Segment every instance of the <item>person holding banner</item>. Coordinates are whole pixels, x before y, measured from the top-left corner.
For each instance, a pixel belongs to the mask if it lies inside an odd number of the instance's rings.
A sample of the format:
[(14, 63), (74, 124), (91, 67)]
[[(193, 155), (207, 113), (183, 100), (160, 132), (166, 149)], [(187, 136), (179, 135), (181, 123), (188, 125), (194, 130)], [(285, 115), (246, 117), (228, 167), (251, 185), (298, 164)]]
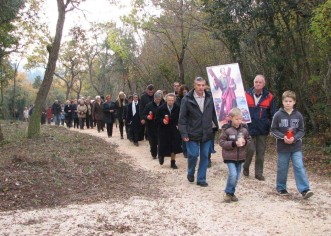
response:
[(266, 140), (268, 135), (269, 135), (271, 124), (272, 119), (276, 111), (276, 106), (274, 97), (272, 93), (265, 89), (265, 77), (262, 75), (257, 75), (254, 80), (254, 87), (247, 90), (245, 94), (252, 122), (248, 124), (250, 134), (252, 138), (252, 141), (247, 148), (247, 153), (245, 162), (243, 168), (243, 172), (244, 176), (249, 176), (249, 168), (255, 151), (256, 152), (255, 169), (255, 178), (261, 181), (265, 180), (263, 173), (264, 159), (266, 147)]
[(207, 187), (206, 177), (208, 162), (208, 157), (213, 137), (213, 127), (211, 123), (218, 124), (214, 107), (214, 105), (211, 93), (205, 90), (206, 80), (201, 77), (197, 77), (194, 81), (194, 88), (182, 99), (181, 103), (178, 126), (182, 138), (186, 143), (188, 163), (188, 171), (187, 178), (189, 182), (194, 182), (195, 169), (199, 155), (200, 157), (199, 166), (197, 176), (197, 185), (203, 187)]

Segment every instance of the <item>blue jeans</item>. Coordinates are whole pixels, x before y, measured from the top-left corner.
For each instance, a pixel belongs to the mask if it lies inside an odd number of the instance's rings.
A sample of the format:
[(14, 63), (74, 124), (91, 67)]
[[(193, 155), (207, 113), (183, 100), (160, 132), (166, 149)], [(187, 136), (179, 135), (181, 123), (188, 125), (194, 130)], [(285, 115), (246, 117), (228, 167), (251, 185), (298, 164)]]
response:
[(184, 141), (182, 141), (182, 146), (183, 154), (186, 158), (187, 156), (187, 151), (186, 142)]
[(60, 114), (54, 114), (53, 120), (54, 120), (55, 125), (59, 126), (60, 124)]
[(303, 164), (302, 154), (301, 150), (296, 152), (288, 152), (282, 153), (278, 152), (277, 171), (277, 183), (276, 187), (277, 191), (286, 190), (287, 188), (286, 184), (287, 180), (289, 165), (290, 160), (292, 160), (294, 172), (295, 180), (297, 188), (300, 193), (311, 188), (309, 186), (309, 181), (308, 181), (305, 168)]
[(243, 163), (226, 163), (228, 168), (228, 177), (226, 186), (225, 191), (225, 193), (230, 194), (234, 194), (238, 181), (240, 177), (242, 167)]
[(200, 155), (200, 160), (198, 169), (197, 178), (197, 182), (200, 183), (205, 183), (206, 181), (206, 175), (208, 163), (208, 157), (210, 150), (211, 140), (204, 142), (190, 141), (186, 142), (187, 155), (188, 161), (188, 175), (190, 176), (194, 176), (195, 172), (195, 170), (198, 158)]

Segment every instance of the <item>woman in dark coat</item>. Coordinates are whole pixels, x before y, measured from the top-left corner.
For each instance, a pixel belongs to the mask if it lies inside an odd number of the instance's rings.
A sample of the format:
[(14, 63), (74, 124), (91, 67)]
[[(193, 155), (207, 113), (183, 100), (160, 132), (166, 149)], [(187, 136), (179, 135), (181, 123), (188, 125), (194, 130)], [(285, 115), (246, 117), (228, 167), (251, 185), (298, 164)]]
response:
[(113, 129), (113, 124), (115, 119), (114, 114), (116, 107), (115, 103), (111, 101), (111, 95), (107, 95), (106, 97), (106, 101), (103, 103), (104, 121), (106, 124), (108, 137), (112, 137)]
[(72, 126), (72, 121), (73, 117), (72, 112), (72, 105), (70, 100), (67, 100), (65, 105), (64, 108), (65, 117), (65, 121), (67, 128), (71, 128)]
[(103, 126), (104, 115), (103, 108), (103, 104), (100, 96), (96, 96), (96, 100), (93, 103), (92, 110), (92, 114), (93, 118), (96, 122), (96, 124), (98, 132), (100, 132), (100, 130), (104, 131)]
[(132, 103), (128, 105), (127, 110), (126, 117), (126, 121), (130, 126), (130, 130), (131, 136), (135, 146), (139, 146), (138, 141), (142, 141), (140, 133), (142, 128), (141, 119), (139, 112), (138, 96), (135, 92), (135, 94), (133, 94), (133, 99)]
[[(176, 103), (180, 108), (181, 102), (182, 100), (185, 95), (189, 92), (189, 87), (184, 84), (180, 86), (179, 89), (176, 99)], [(187, 153), (186, 142), (182, 140), (181, 143), (182, 141), (182, 148), (184, 157), (187, 158)]]
[(86, 123), (87, 129), (92, 128), (93, 128), (93, 122), (92, 109), (92, 105), (89, 97), (85, 100), (85, 104), (87, 108), (86, 119)]
[(156, 112), (159, 106), (162, 105), (161, 101), (163, 101), (162, 97), (163, 97), (162, 93), (155, 92), (154, 97), (154, 101), (150, 102), (146, 105), (142, 115), (142, 117), (146, 122), (147, 131), (149, 139), (148, 139), (150, 146), (150, 151), (153, 158), (153, 159), (157, 159), (158, 136), (158, 126), (156, 120)]
[(123, 110), (123, 114), (122, 119), (125, 125), (126, 135), (127, 135), (127, 139), (132, 142), (133, 140), (132, 136), (131, 138), (130, 126), (127, 122), (126, 120), (128, 108), (129, 104), (131, 104), (133, 99), (132, 95), (129, 95), (128, 98), (128, 103), (124, 106)]
[(71, 109), (72, 111), (73, 116), (74, 128), (79, 128), (79, 120), (77, 112), (77, 108), (78, 104), (77, 103), (77, 99), (74, 99), (72, 105)]
[(123, 133), (124, 123), (123, 118), (124, 108), (125, 106), (128, 102), (126, 98), (126, 95), (121, 91), (118, 96), (117, 100), (115, 101), (116, 107), (116, 118), (118, 119), (120, 132), (121, 136), (121, 139), (123, 139)]
[(156, 119), (158, 126), (158, 151), (159, 161), (160, 165), (163, 165), (165, 156), (171, 156), (171, 168), (177, 169), (175, 158), (177, 153), (182, 153), (181, 142), (181, 137), (178, 129), (179, 109), (180, 111), (179, 105), (175, 104), (176, 96), (173, 92), (166, 95), (166, 102), (161, 105), (157, 110), (156, 115)]

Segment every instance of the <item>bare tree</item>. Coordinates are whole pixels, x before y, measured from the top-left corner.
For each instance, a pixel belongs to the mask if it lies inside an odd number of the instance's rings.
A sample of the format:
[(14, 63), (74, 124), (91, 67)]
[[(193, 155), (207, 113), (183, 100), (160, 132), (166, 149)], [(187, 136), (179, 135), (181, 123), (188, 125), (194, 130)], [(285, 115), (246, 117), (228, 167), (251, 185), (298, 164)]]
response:
[(62, 36), (66, 13), (74, 9), (80, 4), (81, 0), (57, 0), (58, 12), (58, 18), (56, 28), (56, 32), (55, 37), (51, 45), (47, 47), (49, 54), (47, 65), (43, 81), (37, 94), (34, 106), (34, 111), (31, 117), (28, 128), (28, 137), (31, 138), (38, 137), (40, 134), (40, 119), (43, 106), (49, 92), (50, 88), (52, 84), (54, 73), (61, 43)]

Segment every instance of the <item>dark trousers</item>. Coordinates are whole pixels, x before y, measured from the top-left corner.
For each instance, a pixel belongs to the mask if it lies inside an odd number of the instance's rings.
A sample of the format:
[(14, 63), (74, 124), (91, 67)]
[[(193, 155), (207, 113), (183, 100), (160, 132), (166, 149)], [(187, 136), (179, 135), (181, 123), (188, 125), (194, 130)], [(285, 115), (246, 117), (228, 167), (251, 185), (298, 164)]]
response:
[(138, 136), (139, 134), (138, 140), (144, 140), (145, 135), (146, 127), (145, 125), (141, 125), (141, 130), (137, 133), (139, 133)]
[(66, 126), (69, 128), (73, 127), (72, 126), (72, 118), (73, 117), (69, 116), (65, 118)]
[(109, 137), (113, 136), (112, 135), (113, 129), (113, 123), (106, 123), (107, 129), (108, 138)]
[(102, 120), (96, 120), (96, 124), (98, 132), (100, 132), (101, 129), (103, 132), (104, 125)]
[(150, 132), (148, 133), (150, 148), (150, 150), (152, 157), (156, 157), (157, 155), (158, 143), (157, 132)]
[(80, 129), (84, 129), (85, 118), (79, 118), (79, 125)]
[(92, 116), (91, 115), (87, 115), (86, 118), (86, 126), (89, 130), (89, 128), (93, 128), (93, 123)]
[(265, 154), (266, 146), (267, 135), (259, 135), (257, 136), (252, 136), (252, 138), (251, 143), (247, 146), (246, 159), (244, 165), (244, 169), (249, 169), (252, 160), (254, 155), (254, 153), (256, 153), (255, 166), (255, 175), (258, 176), (263, 175), (264, 159)]
[(74, 118), (74, 128), (79, 128), (79, 118), (77, 117), (78, 118)]
[(123, 132), (124, 124), (123, 120), (118, 119), (120, 120), (118, 120), (119, 124), (119, 128), (121, 136), (122, 138), (123, 136)]
[(135, 129), (131, 128), (130, 131), (130, 135), (132, 139), (132, 140), (134, 143), (138, 143), (139, 140), (142, 140), (139, 138), (141, 138), (140, 136), (141, 134), (140, 130)]
[(128, 140), (133, 141), (132, 135), (131, 132), (131, 125), (127, 124), (125, 126), (127, 137)]

